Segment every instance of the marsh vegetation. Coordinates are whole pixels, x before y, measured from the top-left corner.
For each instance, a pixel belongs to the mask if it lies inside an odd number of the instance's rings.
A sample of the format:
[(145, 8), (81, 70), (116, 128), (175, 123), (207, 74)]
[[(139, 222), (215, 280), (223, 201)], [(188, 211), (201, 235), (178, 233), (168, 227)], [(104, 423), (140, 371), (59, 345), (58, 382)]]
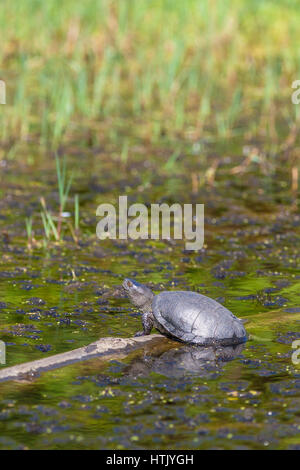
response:
[[(292, 341), (299, 339), (300, 303), (299, 235), (300, 231), (298, 170), (300, 105), (291, 103), (292, 82), (300, 77), (299, 34), (300, 11), (297, 1), (157, 0), (137, 0), (29, 1), (2, 3), (0, 13), (1, 38), (0, 77), (6, 84), (6, 104), (0, 106), (0, 230), (1, 242), (0, 275), (0, 339), (6, 342), (8, 366), (81, 347), (105, 336), (130, 337), (140, 328), (140, 317), (117, 288), (126, 276), (148, 284), (155, 292), (177, 289), (198, 291), (216, 299), (245, 320), (250, 339), (232, 360), (204, 360), (176, 343), (163, 343), (108, 362), (95, 359), (49, 372), (31, 380), (0, 384), (0, 448), (213, 449), (300, 448), (300, 366), (292, 363)], [(197, 252), (186, 251), (183, 242), (168, 240), (97, 240), (95, 208), (103, 202), (115, 203), (125, 193), (130, 202), (155, 203), (205, 203), (205, 246)]]

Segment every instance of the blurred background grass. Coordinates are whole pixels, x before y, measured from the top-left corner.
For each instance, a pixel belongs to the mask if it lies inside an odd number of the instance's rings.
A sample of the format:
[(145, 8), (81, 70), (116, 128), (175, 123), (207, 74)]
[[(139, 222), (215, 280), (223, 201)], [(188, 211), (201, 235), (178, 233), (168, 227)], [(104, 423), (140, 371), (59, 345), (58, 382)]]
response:
[(2, 147), (7, 149), (7, 143), (29, 140), (53, 148), (79, 135), (88, 140), (96, 136), (100, 125), (106, 123), (111, 128), (117, 120), (123, 120), (132, 126), (143, 124), (143, 137), (152, 140), (165, 136), (189, 137), (195, 140), (205, 137), (229, 138), (239, 133), (248, 139), (261, 137), (279, 150), (284, 146), (295, 142), (297, 135), (297, 123), (300, 117), (300, 107), (291, 104), (292, 82), (300, 77), (300, 10), (297, 0), (151, 0), (63, 0), (13, 2), (3, 0), (0, 11), (1, 40), (0, 57), (0, 78), (5, 80), (7, 88), (7, 105), (0, 108), (0, 136)]

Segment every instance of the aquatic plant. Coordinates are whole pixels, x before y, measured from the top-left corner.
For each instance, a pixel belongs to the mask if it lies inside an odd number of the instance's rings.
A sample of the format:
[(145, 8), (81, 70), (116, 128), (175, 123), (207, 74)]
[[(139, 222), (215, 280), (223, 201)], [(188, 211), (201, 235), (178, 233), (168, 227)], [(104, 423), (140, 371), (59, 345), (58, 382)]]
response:
[[(42, 241), (42, 246), (47, 247), (49, 241), (61, 242), (63, 237), (63, 224), (65, 219), (68, 219), (69, 213), (64, 212), (68, 198), (73, 179), (73, 172), (68, 178), (67, 175), (66, 159), (64, 156), (61, 162), (58, 156), (55, 156), (59, 205), (57, 215), (53, 214), (48, 207), (44, 196), (40, 197), (40, 203), (42, 209), (40, 213), (44, 232), (44, 237)], [(79, 241), (79, 197), (77, 193), (74, 198), (74, 226), (69, 219), (67, 224), (71, 233), (72, 237), (77, 245)], [(33, 216), (25, 219), (27, 238), (27, 245), (30, 250), (37, 243), (33, 236)]]
[(29, 250), (33, 249), (32, 248), (33, 242), (34, 241), (33, 234), (32, 226), (33, 224), (33, 217), (31, 216), (25, 219), (26, 230), (27, 236), (27, 245)]
[[(62, 4), (57, 0), (49, 0), (46, 5), (29, 0), (20, 4), (5, 1), (0, 12), (0, 22), (3, 38), (0, 56), (3, 66), (2, 76), (7, 86), (7, 105), (1, 108), (0, 125), (2, 142), (18, 139), (36, 138), (43, 144), (55, 148), (87, 129), (91, 130), (96, 139), (100, 123), (106, 122), (113, 133), (112, 119), (124, 119), (143, 124), (145, 136), (154, 142), (162, 136), (189, 135), (195, 140), (209, 136), (227, 138), (246, 132), (249, 138), (262, 136), (272, 142), (275, 152), (290, 138), (290, 133), (299, 113), (296, 105), (291, 105), (291, 84), (298, 77), (299, 69), (298, 53), (300, 42), (298, 31), (300, 16), (296, 1), (281, 0), (277, 2), (206, 0), (149, 2), (145, 0), (88, 0), (83, 3), (67, 0)], [(128, 142), (124, 141), (122, 160), (128, 157)]]
[(60, 240), (62, 226), (63, 214), (65, 206), (69, 193), (73, 178), (73, 172), (67, 180), (66, 175), (66, 157), (63, 158), (61, 163), (57, 155), (55, 158), (56, 164), (57, 180), (58, 184), (59, 202), (59, 210), (57, 228), (57, 236)]

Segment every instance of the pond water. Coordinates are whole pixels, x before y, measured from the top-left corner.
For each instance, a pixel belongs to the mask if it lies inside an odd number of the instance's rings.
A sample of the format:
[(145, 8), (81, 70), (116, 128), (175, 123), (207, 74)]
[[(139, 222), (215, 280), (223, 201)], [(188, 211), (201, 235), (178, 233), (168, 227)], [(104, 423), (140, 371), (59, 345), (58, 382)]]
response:
[[(200, 152), (194, 147), (181, 145), (182, 150), (171, 172), (163, 166), (170, 156), (167, 145), (155, 150), (145, 148), (137, 142), (133, 145), (134, 160), (122, 161), (115, 150), (108, 147), (87, 150), (75, 145), (66, 151), (69, 167), (77, 169), (71, 193), (80, 195), (81, 242), (76, 246), (67, 230), (62, 244), (49, 244), (47, 248), (38, 247), (29, 252), (26, 245), (25, 217), (32, 213), (36, 239), (43, 238), (39, 199), (43, 195), (51, 211), (57, 210), (57, 192), (53, 156), (36, 156), (34, 147), (28, 149), (22, 165), (10, 160), (2, 164), (2, 193), (0, 203), (1, 245), (0, 274), (0, 339), (7, 343), (7, 366), (40, 358), (79, 347), (106, 336), (129, 337), (141, 328), (141, 317), (118, 288), (124, 277), (131, 277), (149, 285), (156, 292), (164, 290), (194, 290), (218, 300), (239, 317), (244, 319), (249, 338), (245, 345), (225, 351), (201, 350), (163, 338), (128, 355), (116, 356), (107, 361), (98, 358), (45, 373), (33, 380), (0, 383), (0, 448), (25, 449), (300, 449), (300, 366), (292, 362), (292, 342), (300, 337), (300, 280), (299, 257), (300, 215), (289, 191), (289, 176), (284, 167), (262, 169), (256, 164), (239, 172), (231, 171), (240, 157), (242, 142), (233, 143), (230, 149), (220, 143), (217, 171), (214, 184), (205, 180), (207, 168), (215, 158), (206, 143)], [(96, 237), (96, 207), (103, 202), (116, 203), (119, 195), (127, 195), (129, 202), (205, 203), (205, 247), (197, 252), (185, 251), (183, 241), (99, 241)]]

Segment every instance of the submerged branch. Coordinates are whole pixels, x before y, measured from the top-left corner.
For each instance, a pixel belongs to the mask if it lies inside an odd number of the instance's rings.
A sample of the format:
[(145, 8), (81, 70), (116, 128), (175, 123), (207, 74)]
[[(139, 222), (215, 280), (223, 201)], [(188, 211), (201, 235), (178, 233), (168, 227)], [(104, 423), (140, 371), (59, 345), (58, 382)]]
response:
[(156, 334), (151, 335), (131, 338), (111, 338), (113, 337), (102, 338), (95, 342), (83, 347), (41, 359), (10, 367), (0, 369), (0, 382), (11, 380), (17, 380), (30, 378), (42, 372), (61, 367), (77, 362), (82, 361), (96, 357), (108, 357), (120, 353), (128, 353), (158, 339), (162, 340), (163, 336)]

